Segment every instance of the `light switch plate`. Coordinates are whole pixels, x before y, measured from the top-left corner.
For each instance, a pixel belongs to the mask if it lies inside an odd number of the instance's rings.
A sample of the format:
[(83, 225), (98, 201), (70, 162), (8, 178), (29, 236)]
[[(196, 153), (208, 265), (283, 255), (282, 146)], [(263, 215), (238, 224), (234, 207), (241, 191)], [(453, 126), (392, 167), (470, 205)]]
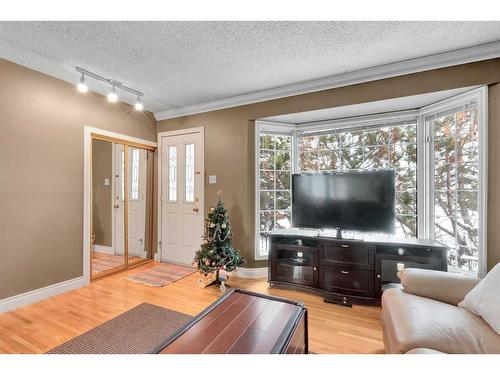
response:
[(216, 175), (209, 175), (209, 184), (215, 184), (216, 182)]
[(110, 184), (110, 180), (107, 178), (104, 179), (104, 184), (105, 186), (109, 186)]

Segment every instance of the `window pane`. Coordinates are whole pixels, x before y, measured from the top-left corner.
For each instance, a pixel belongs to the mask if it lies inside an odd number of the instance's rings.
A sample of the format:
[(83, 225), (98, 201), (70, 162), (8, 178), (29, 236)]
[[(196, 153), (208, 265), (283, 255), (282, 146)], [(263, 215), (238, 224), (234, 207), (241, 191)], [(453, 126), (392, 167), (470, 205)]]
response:
[(276, 214), (276, 228), (283, 229), (289, 229), (291, 226), (291, 216), (290, 211), (277, 211)]
[(168, 162), (168, 201), (177, 201), (177, 146), (170, 146), (168, 153), (169, 157)]
[(396, 236), (405, 237), (417, 237), (417, 204), (416, 200), (417, 178), (416, 168), (417, 152), (416, 142), (417, 138), (416, 124), (383, 126), (376, 128), (331, 131), (333, 133), (314, 136), (298, 137), (298, 168), (300, 172), (331, 172), (346, 169), (376, 169), (395, 168), (396, 179), (395, 183), (397, 211), (396, 222)]
[(363, 151), (364, 155), (364, 160), (361, 166), (363, 168), (369, 169), (372, 168), (388, 168), (388, 147), (384, 146), (377, 146), (375, 147), (364, 147)]
[(299, 170), (307, 172), (314, 171), (318, 171), (319, 169), (319, 155), (317, 151), (307, 151), (305, 152), (299, 152)]
[(290, 152), (281, 151), (277, 151), (275, 155), (275, 169), (278, 170), (290, 170), (291, 168), (291, 159)]
[(194, 174), (195, 151), (194, 144), (186, 144), (185, 147), (185, 202), (194, 202), (194, 190), (195, 188), (194, 183), (194, 178), (195, 172)]
[(260, 140), (260, 148), (263, 149), (274, 149), (273, 141), (273, 137), (270, 135), (261, 135)]
[(456, 132), (455, 121), (455, 116), (452, 114), (436, 119), (434, 123), (434, 135), (437, 140), (439, 138), (455, 136)]
[(276, 209), (278, 210), (291, 209), (291, 192), (289, 191), (277, 191), (276, 194)]
[[(259, 164), (259, 200), (260, 204), (259, 209), (259, 232), (265, 232), (280, 228), (290, 227), (290, 219), (291, 215), (289, 211), (284, 211), (290, 209), (291, 195), (292, 151), (292, 145), (293, 139), (291, 135), (281, 134), (268, 134), (260, 136)], [(264, 236), (260, 235), (258, 251), (259, 255), (263, 256), (267, 255), (267, 243)], [(317, 138), (303, 142), (308, 147), (317, 148)]]
[(390, 129), (390, 143), (394, 144), (397, 143), (416, 143), (417, 140), (416, 127), (415, 125), (404, 125), (400, 126), (395, 126)]
[(318, 152), (318, 159), (317, 163), (319, 170), (334, 170), (338, 169), (338, 153), (335, 151), (325, 151), (323, 150)]
[(314, 150), (318, 149), (319, 139), (320, 138), (316, 136), (312, 136), (310, 137), (300, 137), (299, 142), (299, 148), (304, 151), (309, 150)]
[(276, 135), (278, 136), (274, 136), (275, 146), (276, 150), (290, 150), (291, 148), (291, 142), (292, 138), (289, 136), (282, 136)]
[(271, 191), (272, 192), (265, 191), (261, 191), (260, 194), (260, 209), (263, 210), (274, 210), (274, 204), (275, 192)]
[(409, 238), (413, 238), (417, 236), (417, 217), (413, 215), (396, 215), (396, 231), (395, 235), (398, 237)]
[(271, 231), (274, 227), (274, 212), (272, 211), (265, 211), (260, 213), (260, 230), (263, 232)]
[(346, 147), (361, 146), (362, 144), (362, 139), (363, 131), (361, 130), (353, 130), (351, 131), (346, 131), (341, 134), (341, 141), (342, 147)]
[(123, 149), (120, 154), (121, 154), (120, 173), (120, 200), (122, 200), (122, 202), (125, 198), (125, 194), (124, 196), (125, 190), (125, 154)]
[(417, 157), (416, 148), (416, 144), (411, 144), (395, 144), (390, 147), (390, 165), (395, 168), (416, 168), (416, 155)]
[(341, 150), (341, 163), (342, 169), (356, 169), (360, 168), (363, 162), (363, 148), (359, 147), (354, 147), (350, 148), (345, 148)]
[(416, 169), (406, 169), (402, 168), (395, 171), (395, 184), (396, 190), (400, 190), (417, 189), (417, 184)]
[(274, 159), (275, 154), (274, 151), (269, 151), (265, 150), (267, 151), (261, 151), (260, 154), (260, 169), (263, 170), (275, 170)]
[(477, 191), (479, 183), (479, 139), (477, 119), (477, 108), (472, 108), (465, 111), (460, 111), (435, 119), (432, 123), (434, 135), (434, 238), (450, 248), (448, 255), (448, 263), (450, 270), (475, 274), (478, 267), (479, 199)]
[(131, 200), (138, 200), (139, 198), (139, 181), (140, 163), (140, 150), (136, 149), (132, 149), (131, 172)]
[(363, 143), (366, 147), (367, 146), (386, 145), (388, 143), (389, 139), (389, 128), (381, 128), (377, 129), (373, 129), (365, 130), (363, 133)]
[(276, 190), (290, 190), (291, 188), (291, 172), (279, 171), (277, 172), (276, 173)]
[(318, 137), (318, 148), (324, 150), (333, 150), (337, 149), (342, 146), (341, 145), (341, 140), (339, 135), (337, 134), (332, 134), (328, 135), (322, 135)]
[(417, 201), (416, 196), (416, 191), (406, 191), (404, 192), (396, 192), (396, 214), (411, 215), (416, 215), (416, 205)]
[(274, 188), (274, 182), (275, 172), (273, 171), (260, 171), (260, 189), (263, 190), (273, 190)]

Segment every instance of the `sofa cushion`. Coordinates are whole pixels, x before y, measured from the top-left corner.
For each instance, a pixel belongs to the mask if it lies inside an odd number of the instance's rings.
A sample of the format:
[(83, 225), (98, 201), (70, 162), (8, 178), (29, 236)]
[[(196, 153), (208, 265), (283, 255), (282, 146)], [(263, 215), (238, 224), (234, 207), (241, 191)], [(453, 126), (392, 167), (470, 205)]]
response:
[(444, 354), (442, 352), (426, 348), (415, 348), (417, 349), (413, 349), (407, 352), (406, 354)]
[(460, 302), (458, 306), (466, 309), (480, 316), (500, 335), (500, 294), (498, 289), (500, 285), (500, 263), (498, 263), (467, 295), (466, 293), (464, 300)]
[(454, 305), (456, 305), (464, 299), (465, 295), (471, 291), (481, 280), (477, 278), (467, 277), (463, 275), (446, 272), (431, 270), (406, 268), (400, 272), (401, 283), (406, 291), (413, 294)]
[(389, 289), (382, 295), (382, 321), (386, 351), (393, 353), (405, 353), (416, 348), (426, 348), (447, 353), (500, 353), (500, 337), (483, 319), (464, 309), (427, 298), (414, 295), (398, 289)]

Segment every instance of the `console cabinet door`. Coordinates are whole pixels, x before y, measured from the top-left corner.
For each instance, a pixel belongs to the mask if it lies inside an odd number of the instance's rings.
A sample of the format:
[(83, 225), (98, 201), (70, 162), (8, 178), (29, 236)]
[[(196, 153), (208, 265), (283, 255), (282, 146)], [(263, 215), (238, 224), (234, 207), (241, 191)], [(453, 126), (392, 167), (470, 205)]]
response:
[(374, 297), (374, 271), (338, 268), (321, 267), (319, 274), (319, 287), (325, 291), (330, 292), (347, 295), (369, 297)]
[(318, 283), (318, 249), (313, 247), (286, 245), (273, 245), (272, 252), (271, 281), (283, 282), (296, 284), (311, 287), (317, 287)]

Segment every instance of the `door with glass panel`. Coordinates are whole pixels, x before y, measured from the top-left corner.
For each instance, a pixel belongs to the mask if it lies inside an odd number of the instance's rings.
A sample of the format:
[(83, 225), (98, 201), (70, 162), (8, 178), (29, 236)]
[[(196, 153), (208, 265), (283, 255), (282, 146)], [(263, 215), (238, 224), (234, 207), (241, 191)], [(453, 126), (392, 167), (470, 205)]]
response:
[(138, 147), (112, 140), (92, 138), (92, 215), (91, 226), (92, 230), (91, 269), (92, 280), (127, 268), (132, 265), (136, 265), (152, 258), (153, 194), (154, 148), (148, 146)]
[(480, 131), (478, 115), (478, 105), (476, 101), (460, 107), (426, 117), (426, 122), (430, 143), (430, 159), (433, 172), (432, 184), (433, 194), (430, 209), (432, 224), (431, 235), (437, 240), (449, 246), (448, 259), (448, 267), (450, 271), (478, 275), (480, 240), (480, 185), (482, 180), (480, 169)]
[(198, 131), (189, 134), (165, 135), (161, 136), (161, 163), (162, 167), (161, 180), (161, 248), (162, 260), (178, 264), (191, 265), (195, 254), (202, 241), (204, 217), (203, 208), (204, 183), (202, 133)]
[(127, 243), (128, 247), (128, 264), (132, 264), (140, 262), (145, 259), (151, 259), (152, 213), (152, 184), (148, 182), (153, 171), (153, 153), (147, 150), (134, 147), (128, 147), (128, 164), (129, 168), (128, 191), (128, 229), (127, 233), (128, 239)]

